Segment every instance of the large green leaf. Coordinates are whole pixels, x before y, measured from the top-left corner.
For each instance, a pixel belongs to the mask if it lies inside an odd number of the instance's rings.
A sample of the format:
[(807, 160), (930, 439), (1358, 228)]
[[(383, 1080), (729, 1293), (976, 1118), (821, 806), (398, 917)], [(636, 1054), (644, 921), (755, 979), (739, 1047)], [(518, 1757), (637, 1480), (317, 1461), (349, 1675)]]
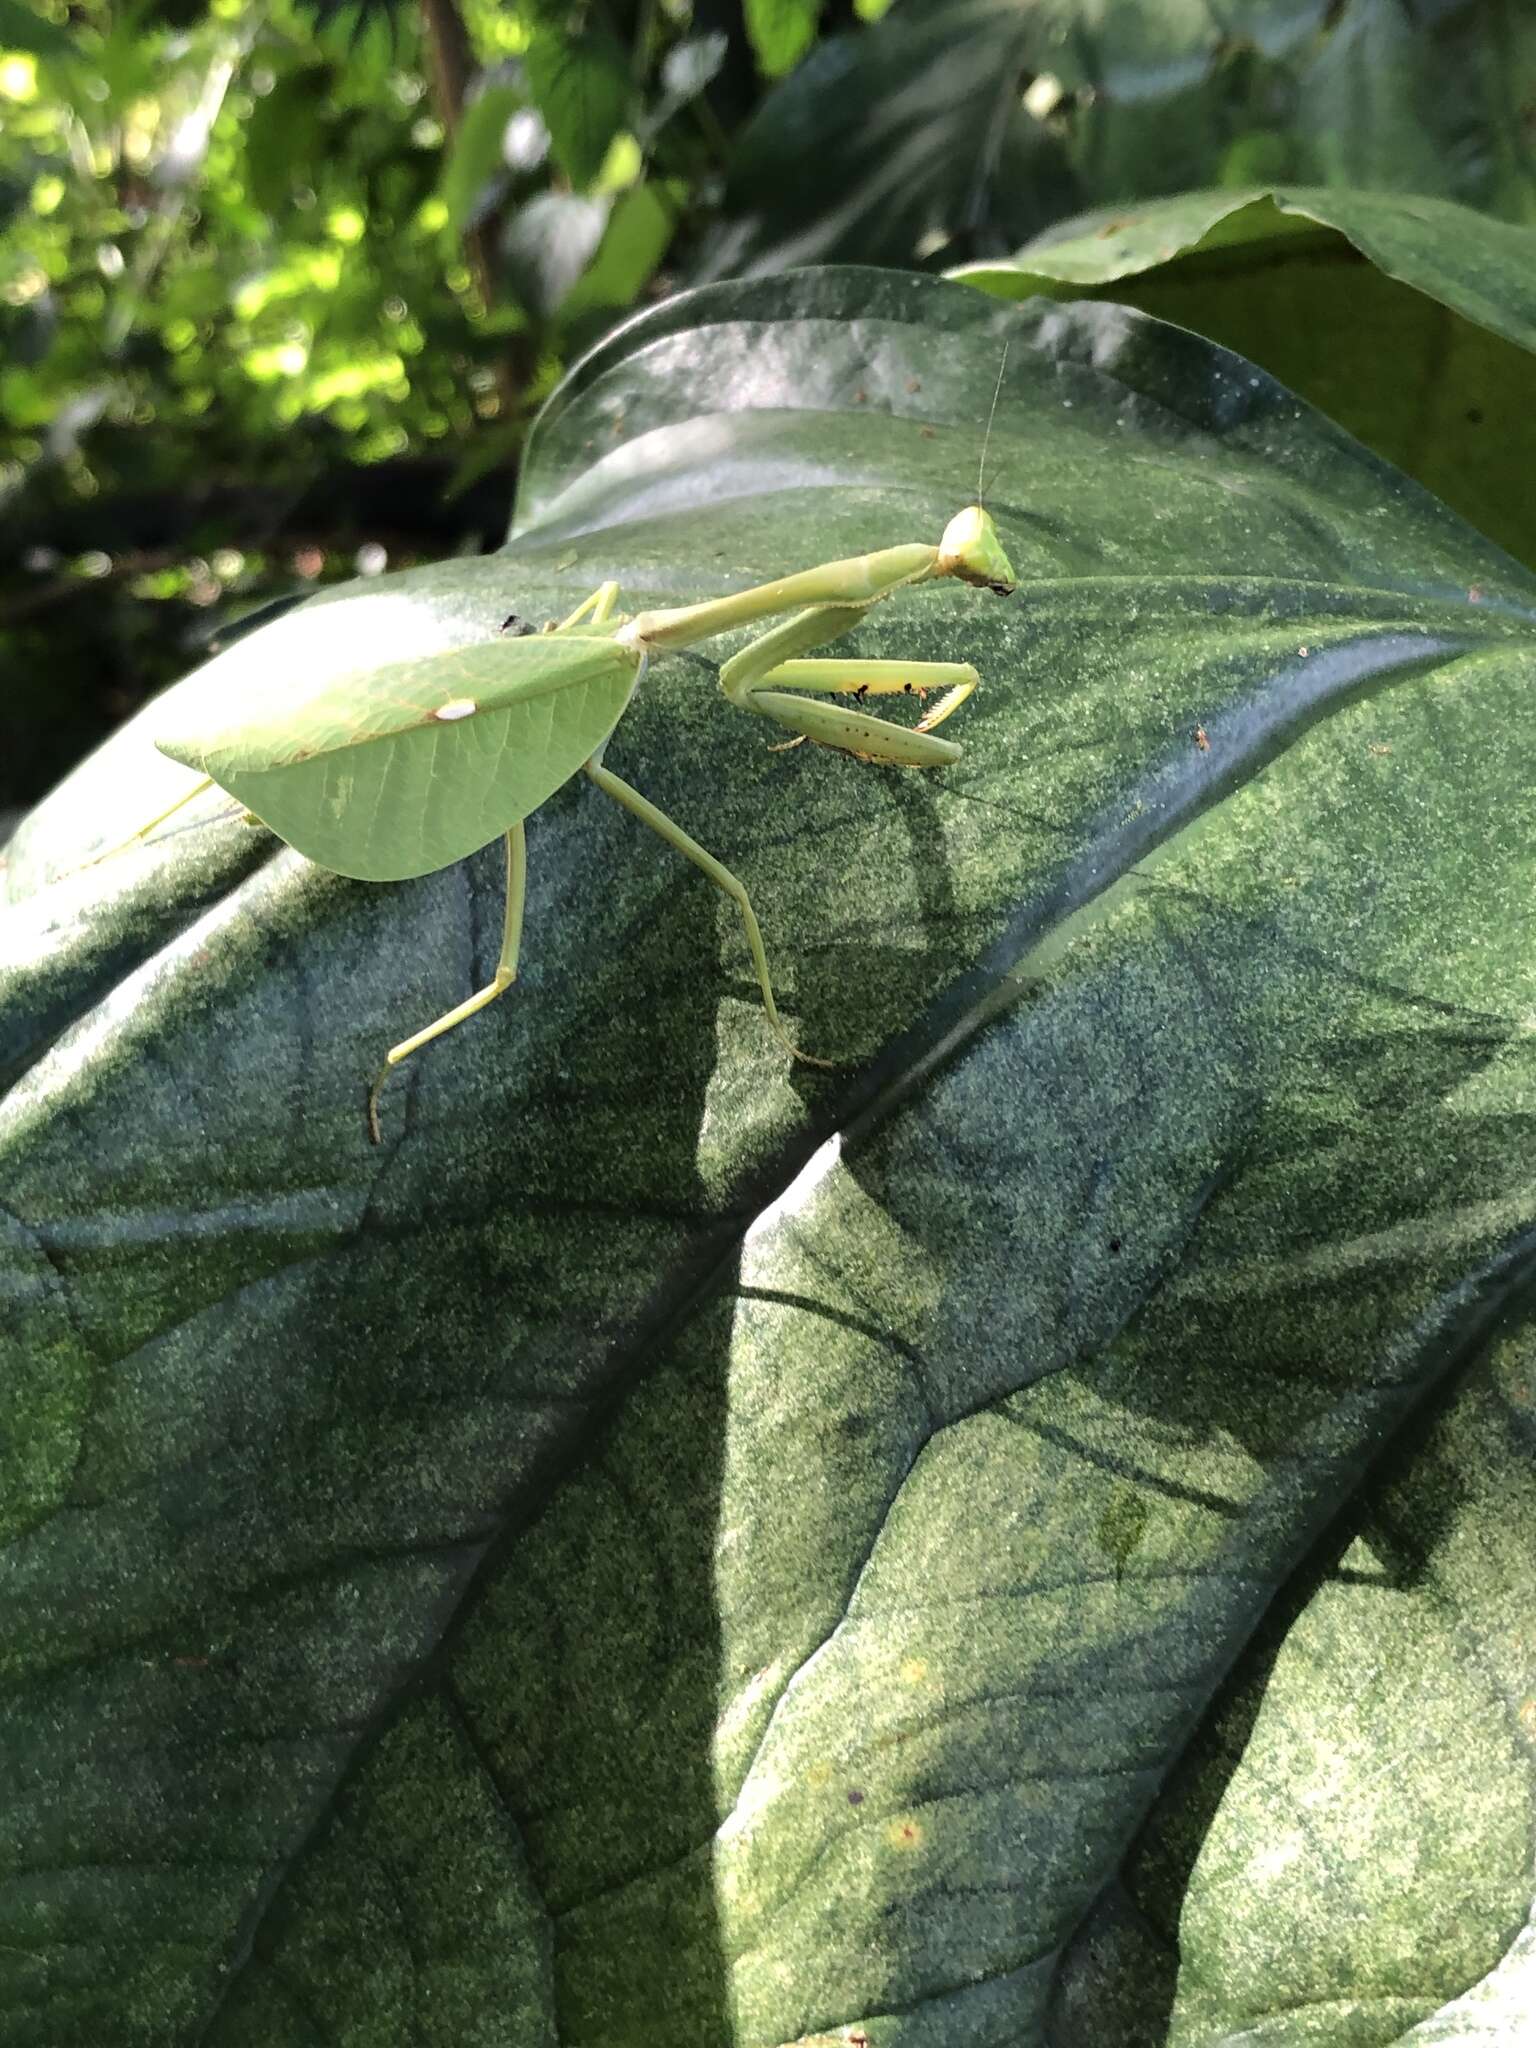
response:
[(842, 257), (896, 263), (979, 260), (1010, 249), (1063, 214), (1207, 186), (1245, 186), (1266, 179), (1421, 193), (1468, 203), (1513, 220), (1536, 221), (1536, 178), (1527, 111), (1536, 99), (1536, 11), (1516, 0), (1445, 0), (1412, 9), (1401, 0), (1227, 0), (1219, 7), (1202, 0), (901, 0), (872, 28), (827, 38), (765, 100), (739, 139), (726, 203), (733, 220), (711, 250), (715, 273)]
[(612, 140), (622, 124), (632, 89), (624, 51), (611, 37), (593, 29), (580, 34), (542, 29), (532, 40), (523, 59), (531, 94), (549, 129), (553, 155), (574, 184), (584, 187), (595, 178)]
[(603, 576), (643, 601), (696, 598), (814, 560), (929, 533), (968, 495), (1003, 339), (1011, 340), (989, 467), (1019, 595), (928, 589), (865, 622), (865, 652), (974, 658), (985, 683), (952, 726), (968, 750), (943, 776), (886, 771), (776, 737), (723, 707), (699, 653), (654, 671), (607, 759), (733, 864), (756, 895), (796, 1033), (841, 1069), (788, 1067), (767, 1030), (730, 906), (583, 785), (535, 817), (521, 987), (397, 1078), (380, 1151), (365, 1142), (361, 1095), (384, 1044), (488, 976), (500, 919), (495, 854), (399, 888), (345, 884), (208, 815), (83, 875), (61, 872), (172, 792), (147, 713), (24, 827), (9, 869), (4, 1168), (7, 1878), (0, 1895), (6, 2040), (743, 2048), (861, 2036), (875, 2048), (1516, 2040), (1475, 2015), (1530, 2014), (1532, 1497), (1532, 832), (1536, 579), (1258, 370), (1185, 331), (1109, 305), (1010, 307), (925, 279), (834, 272), (703, 292), (636, 320), (581, 367), (537, 431), (512, 546), (381, 587), (456, 644), (475, 619), (566, 611)]
[(1105, 296), (1177, 321), (1251, 357), (1425, 484), (1526, 562), (1536, 562), (1536, 509), (1525, 483), (1536, 463), (1536, 228), (1506, 224), (1440, 200), (1383, 193), (1250, 189), (1197, 193), (1059, 224), (1007, 261), (966, 265), (953, 274), (997, 296)]

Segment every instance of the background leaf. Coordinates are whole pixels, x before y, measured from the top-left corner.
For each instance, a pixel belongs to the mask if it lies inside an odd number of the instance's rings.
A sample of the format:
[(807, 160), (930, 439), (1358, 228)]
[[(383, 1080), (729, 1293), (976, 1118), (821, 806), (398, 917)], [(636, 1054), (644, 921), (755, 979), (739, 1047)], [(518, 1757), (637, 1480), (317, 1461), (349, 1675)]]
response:
[(943, 8), (905, 7), (861, 33), (827, 38), (762, 105), (740, 135), (727, 188), (724, 223), (707, 246), (710, 269), (753, 272), (852, 255), (866, 261), (909, 265), (932, 247), (946, 247), (963, 223), (999, 247), (1014, 246), (1052, 218), (1082, 202), (1054, 162), (1059, 154), (1019, 104), (1034, 23), (1012, 0), (961, 0)]
[(501, 242), (508, 289), (537, 318), (546, 322), (589, 269), (603, 242), (612, 206), (608, 198), (588, 198), (569, 193), (546, 192), (528, 201), (509, 219)]
[(728, 221), (709, 245), (709, 263), (754, 272), (797, 262), (844, 258), (902, 264), (980, 260), (1012, 249), (1056, 219), (1092, 207), (1270, 179), (1415, 192), (1468, 203), (1511, 220), (1536, 221), (1536, 179), (1524, 112), (1536, 94), (1536, 18), (1528, 9), (1458, 0), (1413, 12), (1393, 0), (1356, 0), (1336, 9), (1319, 0), (1238, 0), (1219, 9), (1152, 0), (907, 0), (869, 30), (829, 37), (763, 103), (741, 135), (727, 194)]
[(624, 52), (616, 42), (596, 30), (579, 34), (542, 32), (535, 35), (523, 59), (532, 95), (549, 129), (553, 155), (577, 187), (591, 184), (601, 167), (609, 146), (625, 120), (631, 88)]
[(69, 36), (55, 23), (20, 0), (0, 0), (0, 48), (25, 51), (48, 60), (68, 59), (73, 49)]
[(585, 272), (560, 303), (561, 322), (568, 328), (579, 319), (599, 316), (605, 330), (615, 313), (632, 306), (662, 261), (674, 230), (683, 195), (678, 187), (654, 181), (632, 187), (614, 200), (599, 243)]
[[(993, 503), (1021, 592), (916, 591), (860, 629), (866, 653), (974, 657), (985, 676), (944, 777), (878, 771), (725, 715), (703, 653), (655, 671), (607, 758), (731, 862), (756, 895), (793, 1026), (839, 1070), (788, 1069), (774, 1053), (730, 910), (587, 788), (562, 791), (532, 822), (529, 919), (519, 991), (398, 1078), (381, 1151), (363, 1137), (361, 1092), (382, 1045), (485, 977), (500, 926), (495, 854), (393, 890), (324, 877), (209, 807), (114, 866), (63, 873), (162, 798), (153, 709), (34, 817), (8, 867), (3, 1267), (9, 1584), (4, 1751), (18, 1782), (1, 1908), (13, 2032), (30, 2041), (398, 2041), (767, 2045), (861, 2030), (875, 2046), (1316, 2037), (1316, 1997), (1354, 2040), (1431, 2039), (1518, 1962), (1532, 1892), (1528, 1506), (1532, 1249), (1531, 691), (1536, 579), (1258, 370), (1183, 330), (1107, 305), (1005, 307), (951, 285), (851, 271), (709, 290), (637, 320), (592, 355), (540, 424), (510, 548), (337, 595), (285, 626), (557, 616), (607, 574), (637, 603), (690, 597), (937, 528), (968, 490), (1004, 337)], [(1357, 1868), (1360, 1839), (1414, 1859), (1411, 1884)]]
[(1133, 304), (1196, 329), (1251, 357), (1425, 484), (1523, 560), (1536, 561), (1536, 512), (1522, 483), (1536, 457), (1536, 229), (1503, 223), (1433, 199), (1400, 195), (1289, 189), (1199, 193), (1059, 224), (1006, 263), (971, 264), (953, 274), (1002, 297), (1093, 295)]
[(748, 31), (761, 68), (767, 76), (779, 76), (788, 71), (801, 59), (813, 41), (821, 9), (821, 0), (746, 0), (744, 11)]
[(513, 83), (490, 84), (467, 108), (444, 167), (442, 193), (450, 224), (458, 231), (472, 218), (482, 193), (494, 178), (505, 173), (504, 141), (509, 121), (527, 102), (527, 91)]

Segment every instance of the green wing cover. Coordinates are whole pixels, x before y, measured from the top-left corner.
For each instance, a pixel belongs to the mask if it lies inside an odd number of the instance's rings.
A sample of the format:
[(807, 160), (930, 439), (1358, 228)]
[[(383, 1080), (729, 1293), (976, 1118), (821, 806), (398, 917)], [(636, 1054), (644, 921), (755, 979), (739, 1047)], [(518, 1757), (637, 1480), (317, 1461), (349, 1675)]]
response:
[(537, 808), (599, 748), (622, 714), (639, 673), (640, 656), (610, 638), (575, 634), (485, 641), (326, 679), (277, 680), (248, 719), (220, 730), (158, 737), (159, 750), (211, 777), (305, 857), (346, 876), (375, 881), (403, 879), (445, 867), (490, 841)]

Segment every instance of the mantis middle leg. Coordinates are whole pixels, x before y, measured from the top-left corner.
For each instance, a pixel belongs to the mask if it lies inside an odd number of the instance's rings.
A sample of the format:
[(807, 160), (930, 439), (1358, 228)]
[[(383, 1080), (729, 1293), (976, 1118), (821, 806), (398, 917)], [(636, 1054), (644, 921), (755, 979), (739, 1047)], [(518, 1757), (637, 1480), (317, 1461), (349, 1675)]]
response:
[(489, 984), (418, 1032), (391, 1048), (369, 1091), (367, 1109), (369, 1133), (373, 1143), (380, 1143), (379, 1099), (382, 1087), (395, 1067), (408, 1056), (488, 1006), (508, 988), (515, 979), (523, 920), (526, 886), (526, 848), (524, 827), (521, 820), (505, 834), (506, 858), (506, 889), (502, 945), (494, 977)]
[(604, 624), (612, 621), (620, 585), (612, 580), (603, 583), (563, 620), (549, 622), (541, 630), (515, 612), (504, 621), (501, 629), (504, 634), (515, 630), (518, 637), (530, 635), (540, 630), (546, 633), (565, 633), (585, 624)]
[(604, 624), (612, 619), (620, 585), (612, 580), (603, 583), (567, 617), (548, 630), (564, 632), (583, 624)]

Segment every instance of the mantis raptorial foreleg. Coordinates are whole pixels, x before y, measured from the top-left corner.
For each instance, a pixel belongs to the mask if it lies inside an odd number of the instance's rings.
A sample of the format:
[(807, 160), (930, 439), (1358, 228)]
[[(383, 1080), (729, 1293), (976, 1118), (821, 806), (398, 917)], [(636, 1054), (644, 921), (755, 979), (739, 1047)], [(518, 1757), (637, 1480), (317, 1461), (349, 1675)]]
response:
[[(910, 729), (920, 733), (929, 732), (955, 712), (979, 684), (979, 675), (971, 664), (890, 660), (811, 660), (786, 661), (770, 672), (763, 682), (802, 691), (835, 692), (863, 698), (870, 695), (901, 694), (925, 697), (927, 692), (948, 686), (943, 697)], [(753, 691), (754, 708), (761, 708), (763, 691)]]
[[(925, 736), (969, 696), (980, 681), (976, 669), (967, 663), (863, 661), (854, 658), (803, 660), (794, 658), (809, 648), (823, 645), (861, 621), (868, 604), (813, 606), (759, 637), (723, 665), (720, 681), (727, 698), (742, 708), (760, 712), (803, 737), (895, 765), (934, 767), (959, 759), (960, 748)], [(804, 697), (785, 694), (773, 684), (821, 693), (908, 694), (943, 688), (947, 694), (914, 728), (902, 727), (841, 706), (818, 704)]]
[(378, 1106), (381, 1089), (395, 1067), (409, 1055), (471, 1017), (502, 995), (515, 979), (523, 920), (526, 889), (526, 840), (521, 821), (506, 832), (506, 888), (502, 945), (493, 979), (489, 984), (418, 1032), (391, 1048), (368, 1093), (368, 1120), (370, 1136), (375, 1144), (381, 1142)]
[(879, 675), (867, 683), (863, 664), (835, 659), (808, 664), (796, 659), (856, 626), (870, 609), (905, 588), (949, 576), (1008, 595), (1015, 586), (1014, 574), (989, 518), (978, 505), (967, 508), (949, 522), (937, 548), (911, 544), (834, 562), (724, 598), (686, 607), (642, 613), (615, 629), (615, 638), (656, 653), (791, 610), (793, 615), (753, 640), (722, 667), (721, 685), (734, 704), (765, 714), (799, 735), (876, 760), (916, 767), (942, 766), (958, 758), (959, 748), (928, 736), (976, 688), (977, 674), (969, 665), (915, 662), (906, 667), (900, 686), (918, 691), (949, 685), (944, 699), (913, 729), (834, 706), (821, 705), (766, 686), (776, 681), (823, 693), (888, 692), (893, 684)]

